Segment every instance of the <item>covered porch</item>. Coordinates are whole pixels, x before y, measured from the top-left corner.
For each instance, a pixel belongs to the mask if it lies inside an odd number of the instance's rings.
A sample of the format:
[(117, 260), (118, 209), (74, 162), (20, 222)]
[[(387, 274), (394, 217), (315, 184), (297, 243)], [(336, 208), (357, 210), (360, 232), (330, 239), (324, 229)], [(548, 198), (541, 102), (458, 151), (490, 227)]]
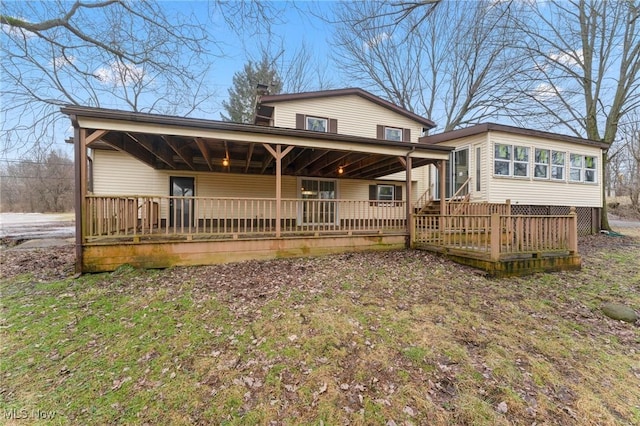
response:
[[(336, 252), (409, 247), (411, 240), (411, 219), (419, 193), (411, 173), (415, 168), (434, 163), (443, 172), (451, 148), (429, 146), (425, 144), (382, 140), (332, 133), (280, 128), (69, 106), (62, 110), (71, 117), (75, 127), (76, 201), (76, 256), (78, 272), (107, 271), (125, 263), (145, 267), (163, 267), (295, 255), (309, 255)], [(93, 190), (92, 153), (117, 152), (169, 177), (170, 187), (159, 193)], [(195, 190), (192, 175), (225, 177), (224, 179), (206, 178), (209, 192), (224, 192), (221, 181), (230, 182), (249, 176), (262, 187), (269, 181), (268, 195), (260, 197), (258, 188), (246, 188), (233, 197), (211, 196)], [(336, 189), (338, 182), (359, 190), (342, 197)], [(377, 194), (375, 188), (376, 182), (384, 182)]]

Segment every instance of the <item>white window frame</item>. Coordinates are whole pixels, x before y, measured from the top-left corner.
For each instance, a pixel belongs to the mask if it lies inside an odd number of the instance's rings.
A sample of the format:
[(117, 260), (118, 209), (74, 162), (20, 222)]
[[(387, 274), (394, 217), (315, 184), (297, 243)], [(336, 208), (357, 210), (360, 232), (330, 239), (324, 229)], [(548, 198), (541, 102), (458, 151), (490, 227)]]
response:
[[(494, 143), (494, 156), (493, 175), (500, 177), (512, 177), (512, 167), (513, 149), (512, 145), (508, 144)], [(508, 149), (508, 153), (507, 158), (499, 158), (497, 155), (497, 150), (498, 146), (506, 146)], [(507, 166), (507, 174), (500, 174), (496, 172), (496, 164), (498, 162), (504, 165), (506, 162)]]
[[(586, 155), (585, 154), (583, 163), (585, 168), (584, 175), (585, 180), (583, 181), (586, 183), (592, 183), (597, 184), (598, 182), (598, 174), (597, 169), (598, 171), (597, 164), (598, 166), (597, 156), (593, 155)], [(587, 157), (593, 158), (593, 168), (587, 166), (587, 160), (586, 162)], [(587, 180), (587, 172), (590, 172), (588, 171), (593, 171), (593, 180)]]
[[(513, 145), (512, 149), (513, 157), (513, 166), (512, 170), (513, 174), (513, 177), (518, 178), (529, 178), (530, 162), (530, 148), (525, 146), (517, 145)], [(526, 160), (521, 160), (517, 159), (517, 153), (519, 149), (524, 150), (525, 154)], [(520, 174), (516, 174), (516, 165), (525, 165), (524, 169), (525, 175)]]
[[(378, 201), (391, 203), (395, 201), (395, 185), (389, 184), (380, 184), (376, 185), (376, 200)], [(386, 198), (381, 198), (381, 189), (384, 189), (382, 188), (386, 189), (391, 188), (391, 197), (390, 199)]]
[[(384, 128), (384, 132), (385, 140), (387, 140), (401, 142), (403, 141), (403, 129), (401, 128), (391, 127), (385, 126)], [(390, 137), (390, 133), (396, 133), (398, 138), (394, 137)]]
[[(570, 164), (569, 173), (569, 182), (582, 182), (584, 173), (584, 156), (580, 154), (569, 153), (569, 166)], [(577, 178), (573, 178), (575, 173), (577, 173)]]
[[(541, 179), (548, 180), (550, 177), (551, 150), (544, 148), (535, 148), (534, 153), (534, 162), (533, 179)], [(538, 161), (539, 155), (538, 157), (538, 153), (543, 151), (547, 152), (547, 162)], [(545, 176), (536, 176), (537, 168), (539, 167), (544, 167), (545, 172)]]
[[(328, 132), (328, 128), (329, 120), (326, 118), (319, 117), (313, 116), (305, 116), (305, 128), (306, 130), (322, 132)], [(312, 124), (310, 122), (314, 121), (324, 122), (323, 123), (324, 130), (320, 130), (314, 129)]]
[[(581, 182), (586, 183), (597, 183), (597, 157), (592, 155), (587, 155), (572, 153), (569, 154), (570, 160), (570, 168), (569, 181), (575, 183)], [(593, 167), (587, 167), (587, 158), (593, 158)], [(593, 179), (587, 181), (587, 172), (593, 172)], [(575, 171), (579, 173), (579, 179), (574, 179), (572, 175)], [(572, 161), (575, 159), (580, 159), (579, 163)]]
[[(517, 145), (500, 143), (494, 143), (494, 158), (493, 175), (496, 177), (508, 177), (512, 178), (525, 179), (529, 178), (530, 172), (530, 147), (521, 145)], [(508, 158), (499, 158), (497, 155), (497, 150), (499, 146), (504, 146), (508, 147)], [(496, 163), (501, 163), (504, 168), (505, 163), (508, 165), (507, 174), (496, 173)], [(526, 160), (516, 160), (516, 154), (517, 150), (524, 150), (526, 158)], [(525, 173), (524, 176), (520, 174), (516, 175), (516, 165), (525, 165), (524, 169)]]
[[(566, 167), (566, 162), (567, 158), (566, 153), (567, 152), (551, 150), (551, 168), (550, 179), (556, 181), (566, 181), (566, 173), (565, 175)], [(558, 163), (554, 162), (554, 154), (562, 154), (562, 163)], [(554, 177), (554, 169), (562, 169), (562, 177), (558, 178)]]

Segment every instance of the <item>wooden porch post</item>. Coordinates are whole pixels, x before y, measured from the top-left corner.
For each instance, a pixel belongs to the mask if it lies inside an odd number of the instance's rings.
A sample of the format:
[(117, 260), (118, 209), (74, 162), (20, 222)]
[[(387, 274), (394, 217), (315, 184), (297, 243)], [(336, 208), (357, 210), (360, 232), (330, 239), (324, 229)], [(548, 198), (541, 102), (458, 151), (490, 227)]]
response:
[(87, 174), (87, 159), (86, 136), (86, 129), (79, 127), (74, 116), (74, 139), (75, 185), (75, 244), (76, 258), (75, 269), (76, 273), (82, 273), (83, 255), (83, 244), (87, 225), (84, 220), (86, 216)]
[(277, 144), (275, 149), (268, 144), (262, 144), (274, 158), (276, 165), (276, 231), (275, 229), (276, 238), (281, 238), (281, 225), (282, 211), (281, 207), (282, 199), (281, 189), (282, 175), (282, 163), (281, 161), (295, 146), (289, 146), (282, 151), (282, 145)]
[(446, 214), (446, 181), (445, 183), (446, 177), (446, 164), (445, 160), (440, 160), (439, 165), (439, 182), (440, 190), (439, 188), (440, 198), (440, 215), (443, 216)]
[(569, 229), (569, 237), (568, 246), (570, 254), (574, 254), (578, 253), (578, 242), (577, 223), (578, 219), (576, 209), (574, 206), (571, 206), (569, 215), (571, 216), (570, 224)]
[(502, 235), (501, 234), (502, 232), (500, 224), (500, 213), (493, 213), (490, 218), (490, 230), (491, 234), (490, 239), (490, 260), (496, 261), (500, 259), (501, 239)]
[(274, 155), (276, 163), (276, 238), (281, 238), (281, 219), (282, 215), (281, 206), (281, 201), (282, 197), (281, 192), (281, 180), (282, 182), (281, 173), (282, 173), (281, 166), (281, 145), (277, 143), (276, 148), (276, 154)]
[(407, 153), (405, 164), (406, 168), (406, 221), (407, 231), (408, 235), (406, 243), (406, 248), (411, 248), (414, 242), (415, 230), (413, 220), (413, 213), (412, 190), (412, 157)]

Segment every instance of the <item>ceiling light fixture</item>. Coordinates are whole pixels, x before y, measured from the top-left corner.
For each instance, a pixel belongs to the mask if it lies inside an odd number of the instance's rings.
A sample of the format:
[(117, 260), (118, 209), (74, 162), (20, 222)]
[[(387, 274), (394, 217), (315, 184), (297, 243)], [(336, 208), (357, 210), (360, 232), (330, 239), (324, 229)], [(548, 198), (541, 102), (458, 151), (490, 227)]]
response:
[(344, 172), (344, 170), (342, 166), (339, 166), (338, 170), (338, 174), (343, 174)]
[(228, 158), (224, 158), (222, 161), (222, 165), (225, 167), (229, 166), (229, 160)]

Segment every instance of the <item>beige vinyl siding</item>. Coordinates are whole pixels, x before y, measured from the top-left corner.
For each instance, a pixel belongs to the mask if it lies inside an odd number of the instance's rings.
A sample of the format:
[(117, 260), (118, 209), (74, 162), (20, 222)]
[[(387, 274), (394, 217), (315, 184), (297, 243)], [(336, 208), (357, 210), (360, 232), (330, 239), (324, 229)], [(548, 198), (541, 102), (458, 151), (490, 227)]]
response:
[[(601, 153), (600, 148), (583, 145), (498, 132), (490, 132), (487, 145), (488, 158), (486, 162), (487, 170), (484, 172), (491, 182), (488, 194), (488, 202), (503, 202), (509, 198), (513, 204), (538, 205), (551, 205), (585, 207), (598, 207), (602, 206), (601, 175), (602, 170)], [(529, 147), (529, 177), (525, 178), (493, 176), (494, 143), (515, 145)], [(534, 148), (548, 149), (557, 151), (566, 152), (565, 181), (557, 181), (549, 179), (533, 179)], [(597, 183), (568, 182), (569, 164), (569, 153), (595, 156), (597, 160), (596, 172), (597, 176)]]
[[(457, 149), (466, 147), (469, 148), (469, 175), (471, 178), (470, 184), (471, 194), (471, 201), (477, 202), (486, 201), (487, 192), (490, 185), (489, 179), (487, 179), (486, 171), (487, 165), (487, 156), (486, 152), (487, 134), (481, 134), (445, 142), (439, 145), (453, 147)], [(478, 145), (482, 147), (481, 180), (481, 192), (475, 191), (476, 185), (476, 168), (475, 149)], [(435, 195), (436, 189), (437, 176), (439, 172), (434, 165), (429, 166), (428, 181), (428, 187), (431, 188), (433, 195)]]
[(270, 104), (275, 107), (274, 114), (274, 127), (296, 128), (296, 114), (302, 114), (324, 118), (333, 118), (338, 120), (338, 133), (342, 134), (373, 138), (377, 137), (377, 125), (411, 129), (411, 142), (417, 142), (421, 134), (423, 126), (408, 118), (356, 95), (341, 96), (280, 102)]
[[(220, 173), (156, 170), (121, 152), (113, 151), (95, 150), (94, 155), (94, 195), (120, 195), (169, 196), (170, 176), (194, 177), (196, 197), (275, 199), (275, 176), (248, 175)], [(369, 185), (386, 183), (403, 187), (402, 199), (406, 199), (404, 182), (373, 180), (345, 180), (337, 180), (337, 195), (339, 199), (368, 201)], [(355, 217), (377, 218), (380, 213), (390, 214), (389, 208), (383, 209), (363, 203), (358, 203), (356, 208), (344, 208), (339, 213), (339, 219), (345, 219)], [(285, 200), (299, 199), (301, 195), (299, 189), (299, 178), (294, 176), (282, 176), (282, 196)], [(231, 217), (235, 214), (231, 203), (223, 207), (218, 203), (213, 212), (211, 204), (202, 203), (197, 210), (198, 218), (211, 217), (217, 214)], [(283, 218), (296, 218), (298, 214), (294, 207), (295, 203), (285, 203)], [(392, 209), (393, 218), (404, 217), (404, 207), (400, 206)], [(163, 219), (168, 217), (167, 207), (163, 205), (160, 214)], [(251, 207), (247, 207), (247, 211), (252, 212)]]
[(93, 150), (93, 182), (94, 194), (99, 195), (168, 195), (169, 181), (168, 175), (154, 169), (126, 154), (117, 151)]
[[(404, 219), (406, 212), (404, 205), (401, 204), (394, 207), (381, 207), (368, 203), (358, 203), (351, 205), (344, 205), (338, 213), (340, 220), (359, 218), (360, 219)], [(404, 183), (393, 181), (369, 180), (370, 181), (356, 180), (344, 180), (338, 182), (339, 188), (338, 197), (343, 200), (369, 200), (369, 185), (387, 184), (402, 187), (402, 200), (406, 200), (406, 189)]]

